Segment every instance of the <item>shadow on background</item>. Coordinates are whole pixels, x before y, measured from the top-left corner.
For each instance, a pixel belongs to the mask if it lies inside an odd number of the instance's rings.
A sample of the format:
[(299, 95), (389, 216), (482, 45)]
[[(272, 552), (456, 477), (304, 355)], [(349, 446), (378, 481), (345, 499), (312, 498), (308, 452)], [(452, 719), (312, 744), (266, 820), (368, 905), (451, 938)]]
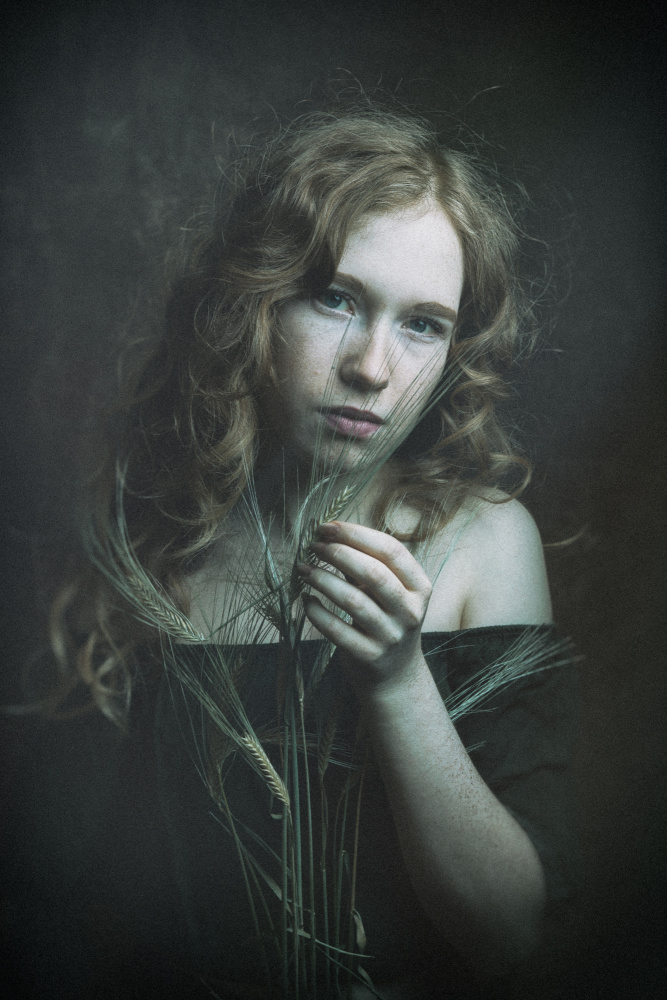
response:
[[(577, 544), (549, 552), (558, 621), (584, 654), (581, 676), (584, 712), (578, 768), (584, 845), (588, 863), (587, 889), (580, 911), (558, 921), (550, 943), (515, 985), (517, 996), (662, 996), (667, 985), (665, 959), (664, 512), (664, 268), (665, 258), (663, 73), (660, 66), (662, 26), (658, 5), (646, 3), (619, 14), (590, 5), (534, 4), (523, 11), (494, 4), (233, 3), (32, 4), (7, 23), (3, 65), (3, 265), (2, 500), (8, 546), (1, 579), (8, 673), (34, 643), (45, 609), (37, 603), (26, 535), (44, 534), (57, 540), (71, 523), (77, 453), (89, 418), (110, 385), (113, 347), (121, 332), (159, 327), (164, 257), (187, 217), (209, 198), (232, 134), (239, 144), (301, 100), (304, 111), (334, 77), (372, 92), (376, 85), (435, 116), (464, 137), (481, 139), (504, 175), (523, 179), (534, 202), (527, 226), (550, 246), (556, 263), (555, 318), (520, 390), (518, 424), (537, 466), (528, 500), (549, 543), (586, 528)], [(539, 269), (540, 243), (528, 265)]]

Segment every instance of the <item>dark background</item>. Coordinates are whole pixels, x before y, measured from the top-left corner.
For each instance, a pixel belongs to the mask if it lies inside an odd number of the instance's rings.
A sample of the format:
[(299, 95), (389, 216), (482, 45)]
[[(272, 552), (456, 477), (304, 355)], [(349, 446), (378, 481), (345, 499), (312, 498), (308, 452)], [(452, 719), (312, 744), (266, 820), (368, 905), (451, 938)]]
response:
[(71, 517), (75, 464), (86, 421), (110, 384), (113, 348), (122, 333), (153, 328), (159, 314), (165, 255), (178, 241), (181, 225), (209, 198), (231, 141), (241, 145), (278, 116), (312, 108), (334, 80), (337, 87), (393, 94), (483, 146), (505, 177), (523, 179), (534, 204), (525, 223), (535, 238), (528, 263), (535, 270), (547, 243), (555, 265), (551, 315), (541, 347), (521, 380), (517, 424), (537, 469), (527, 500), (549, 543), (583, 530), (577, 544), (548, 551), (558, 620), (586, 657), (580, 670), (584, 705), (578, 769), (587, 878), (582, 908), (559, 921), (551, 943), (514, 987), (519, 995), (658, 997), (667, 987), (665, 936), (664, 542), (665, 141), (662, 4), (644, 3), (616, 12), (593, 4), (535, 3), (522, 9), (497, 3), (280, 3), (232, 0), (218, 3), (136, 3), (25, 4), (5, 22), (2, 67), (3, 292), (2, 329), (2, 522), (7, 543), (1, 603), (11, 670), (40, 629), (40, 607), (29, 552), (34, 535), (57, 538)]

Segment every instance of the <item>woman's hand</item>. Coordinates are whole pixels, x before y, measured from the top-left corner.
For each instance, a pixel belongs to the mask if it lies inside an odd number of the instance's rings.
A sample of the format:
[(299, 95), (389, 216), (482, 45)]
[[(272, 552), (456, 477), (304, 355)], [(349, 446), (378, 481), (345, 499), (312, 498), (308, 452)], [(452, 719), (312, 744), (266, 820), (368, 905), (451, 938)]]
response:
[(356, 690), (382, 687), (409, 679), (424, 664), (421, 649), (421, 629), (431, 593), (430, 581), (415, 559), (403, 544), (388, 534), (354, 523), (333, 521), (320, 526), (312, 549), (318, 558), (343, 574), (345, 579), (320, 566), (299, 565), (298, 570), (305, 582), (352, 618), (352, 623), (347, 623), (330, 611), (314, 596), (303, 597), (307, 617), (320, 633), (333, 642), (343, 654), (343, 664)]
[(304, 598), (308, 620), (341, 650), (343, 665), (362, 705), (366, 731), (382, 774), (407, 869), (421, 905), (445, 939), (455, 946), (477, 974), (505, 974), (510, 964), (529, 953), (538, 939), (545, 893), (541, 862), (528, 835), (488, 788), (474, 766), (455, 729), (421, 651), (421, 629), (431, 593), (430, 581), (405, 546), (391, 536), (357, 524), (332, 522), (322, 526), (313, 549), (318, 558), (345, 575), (344, 580), (323, 567), (301, 567), (302, 579), (354, 619), (350, 625), (329, 611), (314, 597)]

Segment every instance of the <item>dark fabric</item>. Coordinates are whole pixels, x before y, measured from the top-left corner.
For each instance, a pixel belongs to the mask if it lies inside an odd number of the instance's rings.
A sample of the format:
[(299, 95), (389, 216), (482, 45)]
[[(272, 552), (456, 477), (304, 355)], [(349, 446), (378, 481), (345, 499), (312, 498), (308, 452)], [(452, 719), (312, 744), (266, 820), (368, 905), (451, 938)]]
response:
[[(258, 959), (236, 855), (196, 766), (190, 724), (198, 720), (165, 680), (136, 692), (129, 736), (123, 738), (102, 716), (92, 714), (69, 722), (24, 724), (10, 732), (8, 761), (14, 774), (0, 862), (6, 959), (2, 967), (13, 997), (205, 997), (227, 980), (258, 981)], [(481, 775), (529, 833), (543, 861), (550, 900), (564, 900), (578, 890), (578, 866), (570, 755), (576, 724), (576, 671), (570, 663), (512, 684), (481, 710), (461, 720), (456, 726)], [(371, 770), (364, 788), (357, 902), (374, 959), (366, 965), (375, 981), (409, 978), (418, 967), (432, 984), (446, 981), (463, 996), (465, 977), (459, 974), (455, 957), (443, 950), (420, 911), (406, 875), (380, 779)], [(518, 626), (424, 635), (424, 653), (444, 695), (461, 690), (477, 670), (502, 656), (523, 632)], [(270, 818), (264, 785), (243, 764), (233, 760), (224, 787), (249, 825), (276, 843), (280, 823)], [(275, 701), (276, 646), (260, 646), (245, 651), (267, 680), (249, 708), (256, 721), (269, 716)], [(350, 737), (354, 728), (354, 703), (349, 694), (343, 710)], [(203, 647), (183, 647), (179, 654), (194, 662), (207, 654)], [(343, 768), (330, 768), (334, 782), (344, 780)], [(539, 632), (547, 639), (555, 634), (547, 626)]]
[[(579, 699), (576, 667), (565, 650), (556, 648), (552, 656), (560, 665), (513, 683), (497, 694), (479, 710), (463, 717), (455, 726), (483, 779), (529, 834), (539, 853), (546, 877), (548, 900), (552, 902), (569, 897), (579, 890), (582, 878), (571, 758), (579, 722)], [(442, 638), (427, 634), (424, 643), (427, 659), (443, 693), (460, 690), (476, 671), (501, 658), (522, 635), (522, 630), (515, 625), (471, 629)], [(553, 627), (533, 631), (537, 638), (557, 639), (557, 631)]]

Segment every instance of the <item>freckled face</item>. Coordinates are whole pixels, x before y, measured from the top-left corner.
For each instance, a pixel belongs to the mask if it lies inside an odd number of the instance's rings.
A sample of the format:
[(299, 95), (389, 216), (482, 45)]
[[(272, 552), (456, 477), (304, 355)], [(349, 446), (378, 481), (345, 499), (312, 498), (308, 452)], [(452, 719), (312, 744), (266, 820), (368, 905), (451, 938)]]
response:
[(299, 461), (311, 462), (316, 453), (327, 463), (344, 456), (343, 465), (353, 464), (379, 435), (392, 435), (408, 423), (413, 427), (442, 374), (459, 305), (463, 281), (463, 258), (458, 238), (444, 210), (431, 202), (377, 216), (369, 216), (350, 234), (332, 284), (314, 297), (292, 300), (283, 307), (280, 314), (284, 337), (275, 359), (281, 387), (269, 414), (277, 432)]

